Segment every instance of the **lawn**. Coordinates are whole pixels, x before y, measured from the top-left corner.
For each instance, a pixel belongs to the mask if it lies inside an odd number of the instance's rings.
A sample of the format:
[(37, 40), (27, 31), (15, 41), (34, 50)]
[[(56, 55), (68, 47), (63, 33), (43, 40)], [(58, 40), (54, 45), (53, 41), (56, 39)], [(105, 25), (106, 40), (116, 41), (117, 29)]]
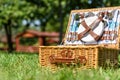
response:
[(57, 72), (52, 72), (47, 68), (41, 68), (39, 64), (39, 58), (38, 54), (33, 54), (18, 52), (20, 53), (16, 52), (10, 53), (4, 52), (0, 52), (0, 80), (120, 80), (120, 75), (119, 77), (120, 71), (119, 67), (118, 69), (109, 69), (109, 68), (105, 70), (101, 68), (97, 69), (78, 70), (74, 69), (74, 71), (70, 68), (65, 68), (61, 70), (55, 71)]

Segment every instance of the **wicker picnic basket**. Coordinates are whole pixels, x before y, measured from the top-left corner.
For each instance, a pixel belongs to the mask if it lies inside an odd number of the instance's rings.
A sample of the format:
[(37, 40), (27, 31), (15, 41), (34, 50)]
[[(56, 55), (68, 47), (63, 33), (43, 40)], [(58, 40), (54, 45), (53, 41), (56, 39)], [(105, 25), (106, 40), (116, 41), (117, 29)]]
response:
[[(102, 37), (99, 38), (99, 42), (98, 40), (97, 43), (93, 44), (94, 43), (87, 43), (89, 44), (78, 42), (78, 40), (69, 38), (68, 35), (70, 32), (72, 18), (72, 14), (75, 13), (81, 13), (92, 12), (110, 10), (119, 10), (120, 8), (120, 7), (108, 7), (106, 8), (89, 9), (77, 10), (72, 10), (70, 16), (67, 29), (66, 32), (66, 34), (63, 40), (63, 44), (58, 46), (39, 46), (39, 55), (40, 65), (42, 66), (49, 67), (53, 69), (56, 69), (60, 67), (64, 64), (69, 66), (70, 65), (75, 65), (79, 68), (81, 69), (85, 68), (96, 68), (103, 67), (105, 68), (109, 66), (110, 67), (118, 67), (118, 63), (119, 45), (119, 40), (120, 36), (119, 25), (116, 26), (118, 26), (116, 31), (113, 32), (118, 36), (114, 39), (116, 40), (110, 40), (110, 42), (105, 40), (104, 43)], [(108, 32), (110, 34), (112, 34), (112, 31), (105, 31)], [(76, 44), (73, 40), (76, 40), (77, 42)], [(74, 34), (78, 33), (76, 32), (72, 33)], [(103, 32), (105, 32), (104, 30)], [(109, 39), (111, 39), (110, 37)], [(102, 35), (103, 37), (103, 34)]]

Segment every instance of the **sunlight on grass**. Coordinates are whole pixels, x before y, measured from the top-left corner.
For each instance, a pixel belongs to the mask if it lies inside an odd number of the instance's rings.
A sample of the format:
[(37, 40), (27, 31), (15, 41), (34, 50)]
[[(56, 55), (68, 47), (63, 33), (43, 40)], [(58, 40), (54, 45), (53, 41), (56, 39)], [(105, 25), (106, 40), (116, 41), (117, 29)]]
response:
[(58, 70), (54, 72), (53, 72), (49, 69), (48, 68), (44, 68), (40, 67), (39, 63), (38, 54), (21, 53), (19, 52), (20, 53), (15, 52), (11, 53), (12, 54), (5, 52), (0, 52), (0, 80), (120, 80), (120, 75), (119, 77), (120, 71), (120, 69), (107, 69), (105, 70), (101, 68), (97, 69), (92, 69), (80, 70), (74, 69), (74, 70), (71, 68), (64, 68), (60, 70)]

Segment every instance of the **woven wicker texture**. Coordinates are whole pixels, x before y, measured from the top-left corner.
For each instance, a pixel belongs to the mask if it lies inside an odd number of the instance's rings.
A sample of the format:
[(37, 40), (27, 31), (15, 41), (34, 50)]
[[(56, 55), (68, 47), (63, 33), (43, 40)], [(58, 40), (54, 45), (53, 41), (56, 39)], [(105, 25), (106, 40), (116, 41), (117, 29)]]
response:
[[(110, 67), (117, 67), (118, 59), (118, 55), (119, 51), (115, 49), (108, 48), (96, 46), (80, 46), (82, 47), (78, 46), (49, 46), (49, 47), (42, 46), (39, 48), (40, 52), (39, 56), (40, 58), (40, 64), (43, 66), (48, 67), (52, 67), (50, 68), (55, 69), (59, 67), (57, 64), (63, 63), (67, 64), (71, 64), (76, 63), (77, 65), (77, 61), (74, 61), (78, 59), (80, 63), (81, 66), (78, 66), (78, 68), (92, 68), (105, 67), (109, 66)], [(62, 54), (66, 56), (65, 57), (63, 56), (62, 55)], [(65, 51), (68, 53), (63, 52)], [(69, 54), (72, 53), (72, 55)]]
[[(40, 65), (45, 67), (49, 67), (53, 69), (56, 69), (62, 66), (60, 65), (63, 64), (70, 66), (68, 65), (74, 64), (72, 65), (77, 65), (79, 69), (93, 68), (106, 67), (116, 67), (118, 66), (118, 62), (119, 46), (120, 32), (118, 28), (118, 31), (116, 41), (116, 43), (102, 44), (96, 44), (86, 45), (82, 44), (80, 45), (74, 44), (70, 44), (70, 45), (65, 43), (65, 42), (67, 39), (67, 37), (68, 31), (70, 27), (69, 26), (70, 26), (71, 16), (69, 19), (68, 25), (66, 32), (66, 34), (63, 40), (64, 44), (60, 46), (40, 46), (39, 49), (39, 57)], [(120, 7), (107, 7), (109, 8), (104, 8), (90, 9), (76, 10), (72, 10), (71, 13), (72, 15), (72, 13), (81, 12), (97, 11), (120, 9)]]

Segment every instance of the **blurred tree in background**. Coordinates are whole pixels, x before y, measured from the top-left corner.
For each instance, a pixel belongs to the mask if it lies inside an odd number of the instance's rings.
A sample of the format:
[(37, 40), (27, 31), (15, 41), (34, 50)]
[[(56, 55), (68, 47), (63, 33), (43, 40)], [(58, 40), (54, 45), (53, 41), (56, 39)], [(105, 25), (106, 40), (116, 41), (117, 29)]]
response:
[(13, 32), (12, 28), (20, 28), (21, 24), (21, 22), (23, 19), (27, 19), (28, 20), (34, 17), (35, 16), (34, 13), (37, 8), (37, 7), (31, 4), (26, 2), (27, 1), (19, 0), (11, 0), (13, 1), (7, 0), (1, 0), (0, 3), (0, 25), (3, 29), (4, 28), (7, 38), (8, 43), (9, 51), (12, 51), (13, 50), (12, 39), (11, 41), (12, 35), (12, 30)]
[(55, 31), (60, 32), (60, 43), (62, 39), (62, 34), (65, 33), (69, 16), (71, 10), (76, 9), (96, 8), (102, 7), (113, 6), (119, 6), (120, 4), (120, 0), (1, 0), (0, 3), (0, 28), (1, 30), (4, 29), (7, 37), (8, 43), (9, 51), (12, 51), (13, 50), (12, 41), (11, 42), (12, 35), (18, 34), (17, 33), (30, 28), (39, 30), (40, 31)]

